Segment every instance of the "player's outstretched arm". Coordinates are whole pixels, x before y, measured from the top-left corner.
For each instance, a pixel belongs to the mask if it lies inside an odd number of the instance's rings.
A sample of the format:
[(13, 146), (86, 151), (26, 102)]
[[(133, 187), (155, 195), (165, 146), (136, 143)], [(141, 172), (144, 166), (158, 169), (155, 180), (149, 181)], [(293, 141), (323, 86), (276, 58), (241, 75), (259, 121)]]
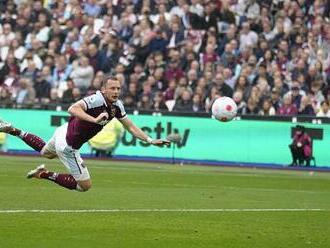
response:
[(76, 117), (82, 120), (94, 123), (99, 123), (108, 118), (108, 113), (102, 113), (97, 117), (96, 118), (86, 113), (86, 105), (83, 100), (79, 100), (79, 101), (70, 106), (70, 107), (68, 110), (68, 111), (71, 115)]
[(141, 140), (157, 146), (170, 145), (170, 141), (166, 140), (158, 139), (153, 139), (150, 137), (138, 127), (127, 117), (119, 121), (123, 124), (123, 125), (125, 129), (131, 133), (133, 135)]

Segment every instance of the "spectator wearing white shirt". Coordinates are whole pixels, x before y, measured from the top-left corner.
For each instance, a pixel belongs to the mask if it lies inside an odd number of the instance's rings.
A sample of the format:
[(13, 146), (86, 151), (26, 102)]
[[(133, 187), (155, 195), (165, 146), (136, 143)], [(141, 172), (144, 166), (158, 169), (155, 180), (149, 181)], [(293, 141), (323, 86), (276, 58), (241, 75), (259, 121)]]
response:
[(9, 46), (10, 45), (12, 40), (15, 39), (15, 34), (16, 33), (12, 32), (12, 28), (10, 24), (9, 23), (5, 23), (3, 26), (3, 30), (1, 35), (0, 36), (0, 47), (7, 46)]
[(268, 18), (264, 18), (262, 21), (262, 34), (265, 38), (268, 41), (272, 41), (274, 38), (276, 34), (272, 29), (270, 20)]
[(260, 14), (260, 7), (256, 0), (238, 0), (237, 4), (234, 7), (234, 11), (236, 14), (238, 19), (236, 20), (238, 24), (239, 23), (243, 20), (247, 18), (253, 19), (257, 18)]
[(186, 2), (185, 0), (178, 0), (177, 3), (177, 5), (171, 8), (170, 12), (171, 16), (174, 16), (175, 15), (181, 18), (182, 18), (185, 13), (184, 12), (183, 6), (187, 3)]
[(258, 40), (258, 36), (254, 31), (250, 30), (250, 25), (248, 22), (244, 22), (242, 25), (242, 30), (240, 36), (240, 49), (241, 51), (248, 47), (255, 47), (257, 44)]
[(260, 13), (260, 7), (256, 0), (249, 0), (248, 5), (246, 7), (246, 17), (250, 19), (257, 19), (255, 18), (259, 17)]
[(18, 40), (19, 39), (15, 39), (11, 42), (10, 46), (5, 46), (1, 48), (0, 49), (0, 54), (2, 61), (5, 61), (7, 57), (9, 52), (13, 52), (16, 59), (20, 60), (20, 61), (24, 58), (26, 51), (27, 51), (25, 47), (24, 48)]
[(27, 51), (24, 57), (24, 59), (20, 66), (20, 72), (23, 72), (28, 66), (30, 60), (32, 60), (38, 70), (41, 70), (43, 65), (43, 63), (41, 59), (37, 54), (32, 52), (33, 51)]
[(158, 24), (159, 20), (161, 15), (164, 15), (166, 21), (169, 23), (171, 19), (171, 14), (167, 11), (166, 6), (165, 4), (160, 4), (156, 7), (158, 8), (158, 12), (156, 14), (150, 15), (150, 19), (154, 24)]
[(48, 42), (49, 38), (50, 27), (48, 26), (47, 25), (47, 18), (46, 14), (42, 13), (41, 12), (38, 16), (38, 22), (35, 23), (35, 29), (37, 30), (36, 37), (38, 40), (44, 43)]
[(94, 71), (93, 67), (89, 64), (89, 59), (85, 56), (83, 56), (79, 58), (78, 64), (74, 63), (73, 66), (74, 68), (70, 75), (74, 82), (76, 87), (78, 87), (82, 92), (86, 92), (87, 88), (91, 86), (92, 81), (94, 77)]
[(191, 2), (189, 10), (190, 12), (198, 15), (198, 16), (202, 17), (204, 12), (204, 7), (199, 3), (202, 1), (198, 0), (191, 0)]
[[(26, 38), (25, 41), (25, 47), (29, 48), (27, 49), (31, 48), (32, 44), (31, 44), (33, 39), (36, 39), (44, 43), (48, 42), (49, 38), (50, 27), (46, 26), (45, 20), (41, 22), (36, 22), (34, 25), (34, 32), (29, 33)], [(45, 16), (42, 14), (40, 14), (40, 16)]]
[(321, 107), (319, 111), (317, 112), (316, 116), (319, 117), (326, 117), (330, 118), (330, 114), (329, 101), (326, 100), (321, 103)]

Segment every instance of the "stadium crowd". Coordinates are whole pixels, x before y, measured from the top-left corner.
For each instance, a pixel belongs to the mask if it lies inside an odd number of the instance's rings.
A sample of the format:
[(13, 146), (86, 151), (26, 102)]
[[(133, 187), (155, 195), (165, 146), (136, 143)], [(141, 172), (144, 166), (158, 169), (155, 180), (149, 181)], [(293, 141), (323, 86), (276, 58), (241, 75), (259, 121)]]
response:
[(122, 98), (126, 108), (160, 111), (208, 112), (213, 100), (219, 96), (234, 97), (240, 114), (275, 115), (313, 115), (330, 117), (329, 103), (330, 95), (330, 0), (176, 0), (56, 0), (35, 1), (25, 0), (0, 0), (0, 105), (4, 107), (58, 109), (100, 89), (104, 76), (109, 74), (116, 75), (124, 85)]

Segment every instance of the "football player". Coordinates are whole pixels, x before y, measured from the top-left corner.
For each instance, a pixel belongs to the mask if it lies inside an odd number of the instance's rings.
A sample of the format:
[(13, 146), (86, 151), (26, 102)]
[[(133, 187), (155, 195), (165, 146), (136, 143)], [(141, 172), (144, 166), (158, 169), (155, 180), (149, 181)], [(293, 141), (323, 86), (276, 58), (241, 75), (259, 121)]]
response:
[(68, 122), (56, 129), (51, 139), (47, 143), (37, 136), (14, 127), (10, 123), (0, 120), (0, 132), (4, 132), (20, 138), (27, 144), (43, 156), (50, 159), (58, 157), (68, 170), (68, 174), (59, 173), (48, 171), (43, 164), (27, 173), (27, 178), (31, 178), (46, 179), (54, 182), (61, 186), (71, 190), (86, 191), (91, 188), (91, 181), (89, 172), (80, 155), (79, 150), (82, 145), (94, 136), (113, 118), (117, 118), (130, 133), (141, 140), (157, 146), (169, 145), (171, 141), (159, 139), (153, 139), (146, 134), (129, 119), (126, 113), (123, 105), (119, 98), (121, 90), (121, 85), (118, 79), (114, 77), (108, 77), (105, 81), (101, 90), (74, 103), (68, 110), (71, 116)]

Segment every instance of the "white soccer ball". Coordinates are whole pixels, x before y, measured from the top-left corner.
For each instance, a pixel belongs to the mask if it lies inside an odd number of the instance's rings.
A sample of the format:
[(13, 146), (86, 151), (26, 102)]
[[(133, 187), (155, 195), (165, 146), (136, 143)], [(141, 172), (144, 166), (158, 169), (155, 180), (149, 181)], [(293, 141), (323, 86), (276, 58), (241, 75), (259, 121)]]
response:
[(220, 121), (225, 122), (232, 120), (236, 115), (237, 113), (237, 106), (233, 99), (229, 97), (219, 97), (219, 98), (215, 100), (212, 106), (212, 113), (215, 118)]

